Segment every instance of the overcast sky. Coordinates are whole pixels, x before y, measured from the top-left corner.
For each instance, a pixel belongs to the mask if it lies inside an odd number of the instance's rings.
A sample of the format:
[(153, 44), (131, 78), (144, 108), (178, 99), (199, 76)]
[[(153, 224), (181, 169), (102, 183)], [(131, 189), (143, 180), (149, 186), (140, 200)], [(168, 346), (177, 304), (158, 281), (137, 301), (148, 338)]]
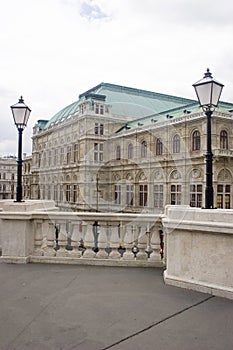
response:
[(229, 0), (214, 1), (210, 0), (6, 0), (0, 0), (0, 118), (1, 122), (0, 141), (0, 155), (17, 154), (17, 130), (13, 122), (10, 106), (18, 101), (19, 96), (23, 95), (25, 102), (32, 110), (29, 123), (23, 135), (23, 152), (31, 153), (31, 142), (32, 128), (38, 119), (49, 119), (62, 108), (78, 99), (79, 94), (102, 82), (106, 82), (196, 99), (192, 84), (203, 77), (208, 66), (214, 77), (225, 85), (221, 100), (233, 102), (233, 2)]

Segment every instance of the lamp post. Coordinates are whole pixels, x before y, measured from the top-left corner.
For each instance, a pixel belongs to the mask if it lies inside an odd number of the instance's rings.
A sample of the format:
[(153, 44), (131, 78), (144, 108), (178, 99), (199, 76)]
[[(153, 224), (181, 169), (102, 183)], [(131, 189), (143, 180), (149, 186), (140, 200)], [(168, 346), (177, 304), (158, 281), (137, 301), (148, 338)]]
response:
[(213, 160), (212, 148), (211, 131), (211, 119), (213, 112), (218, 105), (221, 93), (224, 85), (213, 79), (212, 75), (208, 68), (207, 71), (204, 75), (203, 79), (200, 80), (194, 84), (193, 84), (199, 103), (203, 110), (207, 118), (207, 140), (206, 163), (206, 178), (205, 201), (205, 208), (208, 209), (213, 208), (214, 191), (213, 190), (213, 172), (212, 168)]
[(15, 124), (18, 130), (18, 149), (17, 170), (17, 187), (16, 198), (16, 202), (22, 202), (22, 135), (23, 131), (27, 124), (29, 117), (31, 111), (29, 107), (25, 105), (22, 95), (19, 100), (16, 104), (12, 105), (11, 108)]

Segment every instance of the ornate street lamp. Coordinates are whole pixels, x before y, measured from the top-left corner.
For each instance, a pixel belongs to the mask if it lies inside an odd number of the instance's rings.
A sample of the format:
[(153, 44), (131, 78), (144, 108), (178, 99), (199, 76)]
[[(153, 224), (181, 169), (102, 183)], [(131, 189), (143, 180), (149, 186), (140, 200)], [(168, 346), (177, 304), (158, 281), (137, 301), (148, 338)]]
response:
[(22, 202), (22, 135), (23, 131), (27, 124), (29, 117), (31, 111), (29, 107), (25, 105), (22, 95), (19, 100), (16, 104), (12, 105), (11, 108), (15, 124), (18, 130), (18, 145), (17, 176), (17, 185), (16, 202)]
[(199, 103), (207, 117), (207, 141), (206, 164), (206, 178), (205, 201), (205, 208), (209, 209), (213, 207), (213, 173), (212, 169), (213, 157), (212, 151), (211, 128), (211, 117), (213, 112), (218, 105), (221, 93), (224, 85), (213, 79), (212, 75), (208, 68), (207, 71), (202, 79), (195, 83), (193, 86), (197, 95)]

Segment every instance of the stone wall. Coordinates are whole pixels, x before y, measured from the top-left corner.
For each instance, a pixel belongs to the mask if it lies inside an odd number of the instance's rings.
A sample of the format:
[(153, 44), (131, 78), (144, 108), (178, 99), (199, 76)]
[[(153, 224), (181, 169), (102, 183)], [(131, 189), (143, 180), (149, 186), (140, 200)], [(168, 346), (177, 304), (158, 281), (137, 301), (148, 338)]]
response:
[(166, 269), (164, 273), (164, 277), (165, 283), (177, 286), (209, 293), (215, 295), (227, 297), (233, 299), (233, 210), (215, 209), (206, 209), (192, 208), (184, 206), (168, 206), (165, 211), (165, 215), (162, 221), (165, 233), (166, 241), (165, 245), (166, 259)]

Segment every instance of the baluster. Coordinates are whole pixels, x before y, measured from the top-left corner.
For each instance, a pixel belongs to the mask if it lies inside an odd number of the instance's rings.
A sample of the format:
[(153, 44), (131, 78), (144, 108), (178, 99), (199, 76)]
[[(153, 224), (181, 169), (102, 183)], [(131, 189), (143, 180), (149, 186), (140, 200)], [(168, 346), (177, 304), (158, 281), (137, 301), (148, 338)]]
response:
[(70, 221), (67, 221), (66, 225), (67, 239), (67, 243), (66, 247), (67, 253), (69, 253), (73, 250), (72, 241), (71, 223)]
[(138, 247), (138, 231), (136, 226), (134, 225), (132, 225), (131, 228), (132, 233), (133, 237), (133, 246), (132, 251), (134, 255), (135, 258), (139, 250)]
[(106, 226), (107, 224), (106, 229), (106, 240), (107, 238), (106, 245), (106, 251), (108, 255), (108, 258), (111, 251), (110, 245), (111, 235), (111, 227), (107, 221)]
[(153, 233), (153, 227), (150, 227), (150, 224), (147, 225), (146, 235), (147, 241), (147, 245), (146, 250), (145, 250), (148, 255), (148, 258), (152, 252), (151, 242), (151, 238)]
[(34, 224), (35, 226), (35, 231), (34, 246), (34, 250), (33, 255), (35, 256), (39, 256), (43, 255), (43, 250), (41, 249), (43, 241), (42, 228), (42, 220), (35, 220)]
[(139, 226), (138, 229), (138, 247), (139, 251), (136, 256), (136, 259), (139, 260), (146, 260), (148, 259), (148, 255), (145, 250), (146, 248), (146, 229), (143, 225), (143, 227)]
[(134, 260), (135, 258), (135, 256), (132, 250), (133, 249), (134, 241), (134, 233), (133, 226), (126, 226), (125, 228), (124, 245), (124, 246), (126, 249), (125, 253), (123, 255), (123, 260)]
[(56, 256), (60, 257), (64, 257), (68, 255), (66, 248), (67, 242), (67, 223), (65, 222), (63, 222), (58, 225), (60, 225), (59, 240), (59, 249), (56, 253)]
[(109, 255), (109, 258), (115, 260), (117, 260), (121, 258), (121, 255), (118, 250), (120, 243), (119, 230), (119, 226), (112, 226), (111, 228), (111, 232), (110, 245), (111, 251)]
[(79, 249), (81, 249), (81, 254), (83, 255), (84, 251), (85, 253), (86, 248), (85, 243), (85, 239), (87, 231), (88, 225), (87, 223), (82, 222), (81, 221), (79, 230), (80, 232), (81, 238), (79, 242)]
[(93, 249), (95, 253), (97, 253), (99, 249), (98, 246), (98, 240), (100, 232), (100, 226), (98, 222), (99, 221), (95, 221), (92, 227), (93, 234), (94, 238), (94, 247)]
[(88, 224), (85, 236), (85, 241), (86, 249), (83, 254), (83, 258), (87, 259), (91, 259), (95, 258), (96, 254), (93, 249), (94, 247), (94, 240), (93, 229), (92, 225)]
[(107, 246), (107, 233), (108, 225), (106, 226), (101, 225), (101, 227), (98, 239), (98, 246), (99, 250), (96, 255), (96, 258), (101, 259), (108, 259), (108, 254), (106, 250)]
[(124, 248), (122, 249), (126, 248), (124, 246), (124, 238), (126, 233), (125, 226), (122, 221), (121, 221), (118, 227), (119, 227), (119, 233), (120, 243), (120, 247)]
[(160, 244), (159, 231), (157, 227), (155, 228), (154, 228), (152, 232), (151, 243), (152, 253), (150, 255), (149, 261), (157, 262), (161, 262), (160, 249)]
[(41, 255), (48, 256), (55, 256), (54, 243), (55, 245), (55, 228), (53, 223), (47, 221), (42, 224), (42, 230), (43, 240), (41, 248), (43, 252), (43, 254)]
[(59, 250), (59, 241), (60, 225), (58, 224), (56, 224), (54, 225), (55, 229), (55, 246), (54, 248), (56, 252)]
[(79, 249), (79, 243), (82, 237), (81, 238), (80, 226), (80, 222), (74, 221), (76, 222), (71, 222), (70, 228), (71, 236), (72, 248), (73, 248), (70, 252), (69, 250), (69, 255), (75, 258), (80, 258), (81, 256), (82, 255), (80, 250)]

